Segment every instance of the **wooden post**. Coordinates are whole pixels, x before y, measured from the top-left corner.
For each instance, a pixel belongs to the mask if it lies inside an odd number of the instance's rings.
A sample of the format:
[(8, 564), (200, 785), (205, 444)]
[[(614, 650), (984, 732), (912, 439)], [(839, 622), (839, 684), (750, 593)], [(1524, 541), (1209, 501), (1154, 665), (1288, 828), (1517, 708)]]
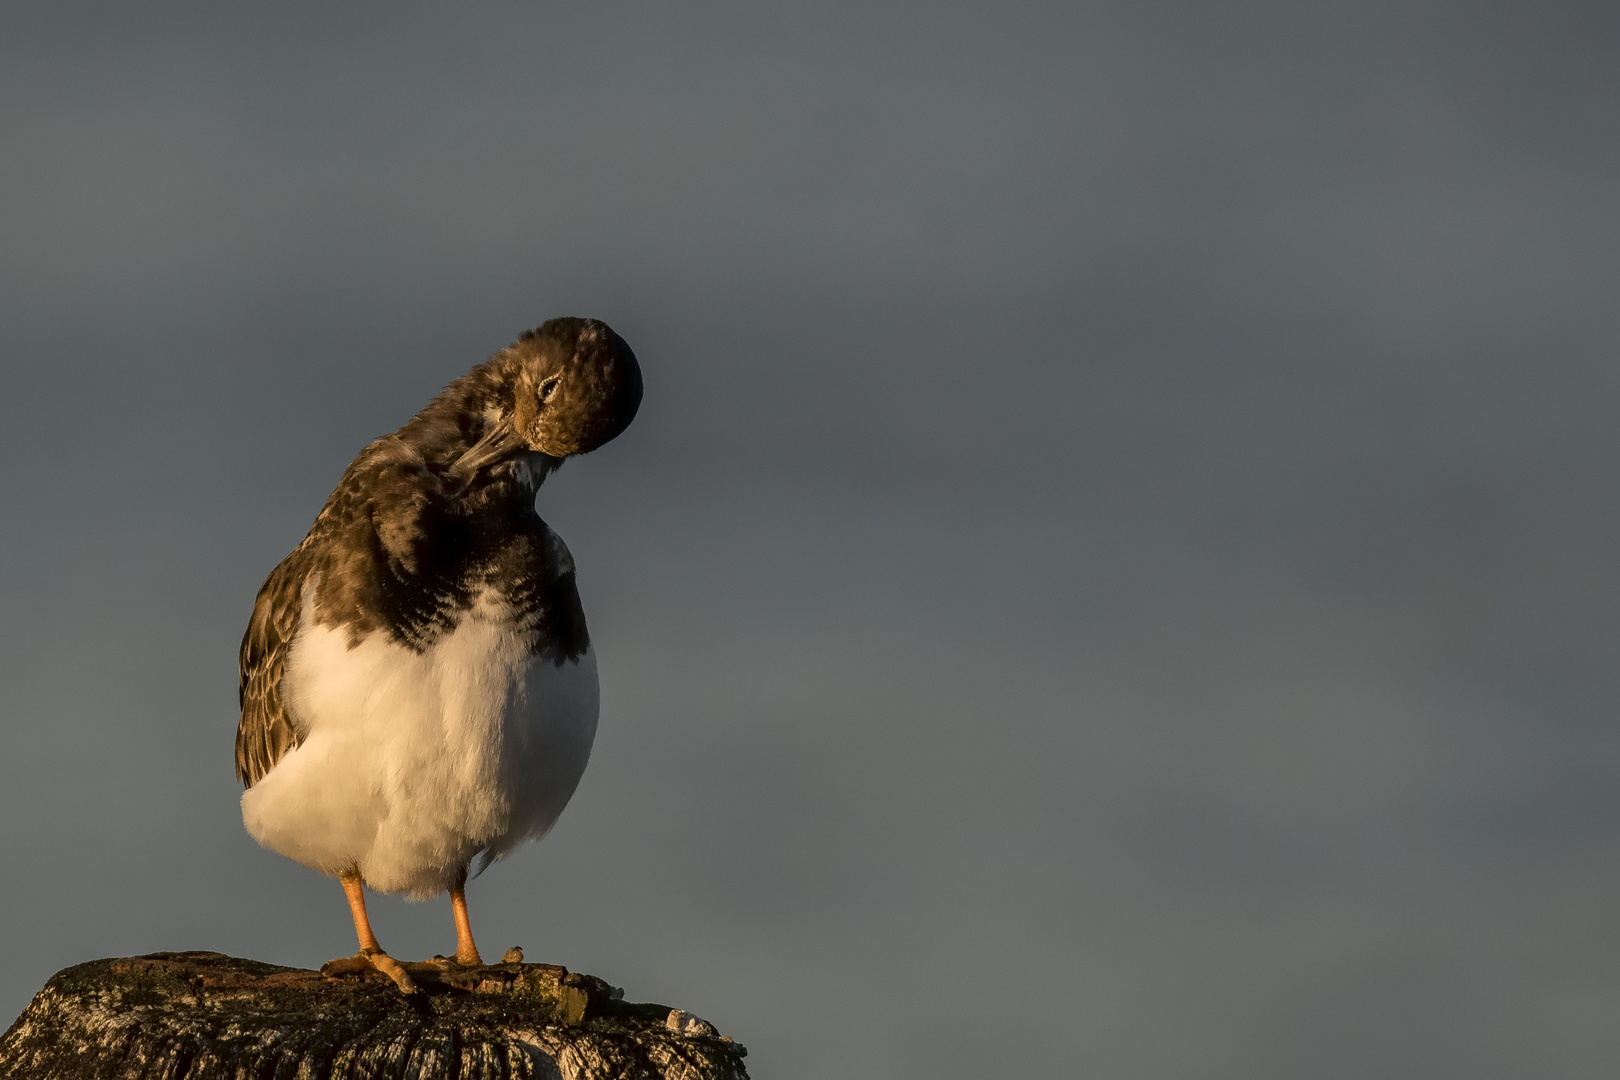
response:
[(56, 974), (0, 1040), (0, 1080), (234, 1080), (239, 1077), (321, 1076), (337, 1080), (413, 1080), (442, 1077), (470, 1080), (675, 1080), (746, 1080), (745, 1048), (680, 1009), (622, 1001), (622, 993), (601, 980), (552, 965), (511, 962), (465, 969), (446, 961), (404, 965), (422, 992), (407, 997), (376, 971), (328, 964), (325, 973), (277, 966), (206, 952), (182, 952), (89, 962)]

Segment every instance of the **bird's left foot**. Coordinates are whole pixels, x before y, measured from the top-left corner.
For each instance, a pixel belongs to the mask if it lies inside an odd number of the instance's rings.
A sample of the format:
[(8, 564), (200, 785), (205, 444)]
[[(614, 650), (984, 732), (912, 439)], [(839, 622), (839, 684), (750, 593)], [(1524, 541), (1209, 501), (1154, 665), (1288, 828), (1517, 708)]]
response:
[[(435, 955), (429, 963), (438, 966), (455, 966), (466, 968), (486, 966), (477, 952), (473, 951), (469, 957), (460, 953), (454, 956)], [(499, 963), (506, 964), (522, 964), (524, 957), (523, 949), (518, 946), (513, 946), (504, 953)]]
[(441, 967), (447, 967), (472, 968), (485, 966), (479, 954), (475, 952), (469, 957), (460, 953), (453, 956), (445, 956), (441, 954), (436, 954), (429, 963)]

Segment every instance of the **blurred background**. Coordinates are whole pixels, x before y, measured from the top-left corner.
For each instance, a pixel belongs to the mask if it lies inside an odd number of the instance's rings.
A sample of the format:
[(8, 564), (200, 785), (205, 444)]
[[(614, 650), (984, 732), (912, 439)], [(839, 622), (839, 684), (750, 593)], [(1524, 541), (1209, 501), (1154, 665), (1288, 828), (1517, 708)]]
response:
[[(538, 509), (571, 544), (603, 674), (603, 717), (591, 769), (555, 833), (472, 883), (473, 922), (487, 954), (511, 945), (701, 1015), (749, 1046), (754, 1077), (1609, 1078), (1620, 1058), (1620, 569), (1620, 304), (1620, 8), (1598, 3), (1236, 3), (6, 5), (0, 16), (0, 500), (0, 835), (4, 1021), (59, 967), (102, 956), (204, 948), (308, 967), (355, 949), (338, 885), (254, 845), (241, 828), (232, 768), (238, 642), (262, 577), (298, 542), (351, 456), (522, 330), (560, 313), (604, 318), (638, 350), (648, 389), (636, 426), (546, 485)], [(393, 954), (421, 958), (454, 945), (448, 902), (377, 901), (373, 918)]]

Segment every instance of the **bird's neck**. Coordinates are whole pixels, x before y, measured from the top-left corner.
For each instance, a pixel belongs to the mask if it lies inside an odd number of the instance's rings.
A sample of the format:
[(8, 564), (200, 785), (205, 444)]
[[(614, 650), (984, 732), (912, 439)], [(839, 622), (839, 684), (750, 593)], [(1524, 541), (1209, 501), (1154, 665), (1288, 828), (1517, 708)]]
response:
[(453, 382), (396, 432), (395, 436), (415, 450), (432, 469), (448, 469), (484, 437), (493, 424), (500, 423), (510, 403), (502, 401), (502, 373), (496, 369), (493, 360), (477, 366)]
[(519, 506), (531, 509), (540, 486), (563, 460), (537, 451), (516, 447), (470, 471), (460, 468), (470, 456), (478, 457), (479, 442), (512, 422), (502, 388), (510, 381), (510, 373), (501, 368), (501, 356), (475, 368), (452, 383), (395, 434), (421, 456), (431, 471), (443, 478), (448, 492), (471, 513)]
[(472, 514), (522, 512), (532, 511), (535, 498), (546, 477), (561, 464), (561, 460), (533, 451), (521, 451), (508, 458), (484, 467), (471, 478), (451, 478), (445, 473), (445, 492), (464, 511)]

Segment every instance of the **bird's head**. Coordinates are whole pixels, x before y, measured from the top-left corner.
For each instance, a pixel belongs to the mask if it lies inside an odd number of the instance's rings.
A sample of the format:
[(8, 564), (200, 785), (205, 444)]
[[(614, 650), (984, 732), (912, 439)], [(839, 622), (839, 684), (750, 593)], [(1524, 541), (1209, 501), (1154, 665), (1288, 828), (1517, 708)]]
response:
[(591, 451), (621, 434), (636, 416), (642, 396), (642, 380), (636, 357), (626, 342), (598, 319), (555, 318), (530, 331), (468, 377), (484, 371), (495, 377), (497, 390), (485, 410), (485, 423), (476, 442), (459, 455), (450, 472), (467, 482), (483, 467), (505, 460), (522, 451), (536, 451), (558, 460)]
[(589, 452), (621, 434), (636, 416), (642, 396), (642, 380), (636, 357), (626, 342), (604, 323), (594, 319), (556, 318), (525, 334), (510, 348), (519, 360), (513, 387), (512, 426), (527, 448), (560, 458)]

